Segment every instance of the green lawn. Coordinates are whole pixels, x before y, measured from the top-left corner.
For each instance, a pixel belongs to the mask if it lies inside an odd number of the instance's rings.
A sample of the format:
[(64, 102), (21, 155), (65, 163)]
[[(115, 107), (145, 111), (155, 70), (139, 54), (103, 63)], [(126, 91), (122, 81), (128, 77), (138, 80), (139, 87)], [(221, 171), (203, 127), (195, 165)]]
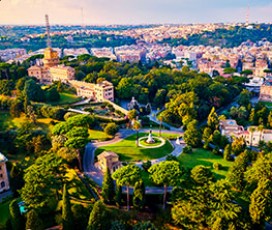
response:
[[(136, 147), (136, 134), (134, 134), (119, 142), (114, 144), (112, 144), (98, 148), (95, 153), (97, 155), (104, 151), (105, 150), (112, 151), (118, 154), (120, 158), (121, 161), (126, 161), (133, 162), (143, 160), (149, 160), (159, 158), (164, 156), (172, 152), (173, 148), (171, 144), (167, 140), (165, 145), (159, 148), (149, 149), (141, 147)], [(140, 137), (148, 135), (145, 133), (140, 133), (139, 135)]]
[(264, 103), (267, 107), (271, 108), (272, 106), (272, 102), (263, 102), (263, 105)]
[(112, 136), (107, 135), (105, 132), (97, 130), (92, 130), (90, 129), (88, 130), (89, 134), (89, 139), (92, 140), (98, 140), (103, 141), (108, 140), (112, 138)]
[(81, 98), (76, 95), (67, 93), (60, 93), (60, 100), (56, 102), (51, 103), (51, 105), (60, 105), (71, 104), (77, 102), (81, 100)]
[[(181, 154), (178, 158), (182, 166), (186, 167), (187, 168), (193, 168), (194, 166), (201, 165), (211, 168), (217, 179), (225, 178), (226, 175), (229, 168), (232, 164), (232, 162), (224, 160), (221, 156), (216, 155), (211, 152), (207, 150), (201, 149), (194, 149), (193, 153), (191, 154)], [(213, 167), (213, 162), (217, 162), (222, 165), (222, 169), (220, 170), (214, 170)]]
[(11, 201), (12, 200), (8, 200), (2, 203), (0, 203), (0, 227), (5, 225), (5, 224), (8, 219), (10, 214), (9, 213), (9, 205)]

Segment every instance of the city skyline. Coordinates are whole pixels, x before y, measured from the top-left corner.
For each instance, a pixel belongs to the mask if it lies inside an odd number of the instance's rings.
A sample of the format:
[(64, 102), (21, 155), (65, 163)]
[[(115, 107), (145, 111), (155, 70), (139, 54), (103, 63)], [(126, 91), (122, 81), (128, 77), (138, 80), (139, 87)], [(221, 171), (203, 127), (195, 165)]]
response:
[(232, 0), (221, 2), (214, 0), (208, 0), (204, 2), (199, 0), (168, 0), (167, 2), (162, 0), (151, 0), (147, 1), (141, 0), (134, 1), (126, 0), (101, 0), (97, 1), (91, 0), (60, 0), (56, 1), (50, 0), (2, 0), (0, 3), (0, 11), (1, 9), (0, 20), (0, 24), (29, 24), (33, 25), (40, 24), (44, 24), (44, 14), (49, 14), (51, 24), (99, 24), (103, 25), (112, 24), (149, 24), (172, 23), (205, 23), (228, 22), (246, 22), (247, 18), (251, 22), (266, 22), (271, 23), (272, 0), (253, 0), (249, 1), (244, 0), (236, 1)]

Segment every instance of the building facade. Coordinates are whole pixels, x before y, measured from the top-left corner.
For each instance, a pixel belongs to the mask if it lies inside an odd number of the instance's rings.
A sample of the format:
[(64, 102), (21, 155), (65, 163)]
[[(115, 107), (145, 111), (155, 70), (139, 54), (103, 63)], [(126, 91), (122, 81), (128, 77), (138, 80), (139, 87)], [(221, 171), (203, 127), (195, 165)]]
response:
[(0, 154), (0, 193), (5, 191), (9, 190), (10, 186), (9, 185), (8, 172), (7, 174), (6, 162), (8, 161), (6, 157), (1, 153)]
[(119, 161), (119, 157), (116, 153), (109, 151), (105, 151), (103, 152), (97, 156), (98, 161), (97, 163), (97, 167), (102, 171), (105, 173), (107, 171), (107, 167), (109, 169), (111, 173), (112, 173), (118, 169), (118, 168), (122, 167), (122, 163)]
[(263, 84), (260, 88), (260, 90), (259, 101), (263, 101), (272, 102), (272, 83), (270, 82), (265, 82), (265, 84)]

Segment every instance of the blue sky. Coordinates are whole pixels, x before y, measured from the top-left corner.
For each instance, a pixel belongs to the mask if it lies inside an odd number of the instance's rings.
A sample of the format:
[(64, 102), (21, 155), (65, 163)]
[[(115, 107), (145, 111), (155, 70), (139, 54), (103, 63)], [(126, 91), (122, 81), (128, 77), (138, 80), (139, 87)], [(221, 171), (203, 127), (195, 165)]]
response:
[[(247, 9), (249, 7), (249, 18), (251, 22), (272, 22), (272, 0), (177, 0), (0, 0), (0, 24), (44, 24), (44, 14), (49, 14), (51, 24), (82, 24), (83, 21), (86, 24), (133, 24), (166, 23), (196, 23), (219, 22), (245, 22)], [(82, 15), (82, 10), (83, 8), (83, 18)]]

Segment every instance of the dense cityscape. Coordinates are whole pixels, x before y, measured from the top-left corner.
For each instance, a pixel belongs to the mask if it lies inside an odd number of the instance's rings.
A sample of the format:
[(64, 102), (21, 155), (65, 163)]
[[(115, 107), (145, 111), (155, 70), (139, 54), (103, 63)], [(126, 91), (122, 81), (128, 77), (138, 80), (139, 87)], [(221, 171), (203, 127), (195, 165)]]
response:
[(217, 23), (113, 25), (50, 25), (51, 15), (45, 14), (44, 25), (0, 25), (0, 229), (65, 229), (111, 230), (202, 229), (212, 230), (247, 229), (272, 229), (272, 23), (245, 22), (237, 23)]

